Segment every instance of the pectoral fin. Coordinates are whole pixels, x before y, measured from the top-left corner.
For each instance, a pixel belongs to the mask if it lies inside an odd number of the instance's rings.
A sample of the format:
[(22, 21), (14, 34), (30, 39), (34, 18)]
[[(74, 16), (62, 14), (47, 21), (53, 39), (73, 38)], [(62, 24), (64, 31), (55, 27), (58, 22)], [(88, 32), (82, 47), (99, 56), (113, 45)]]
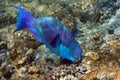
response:
[(60, 35), (58, 35), (60, 34), (56, 35), (54, 39), (50, 42), (50, 45), (55, 48), (59, 46), (61, 42)]

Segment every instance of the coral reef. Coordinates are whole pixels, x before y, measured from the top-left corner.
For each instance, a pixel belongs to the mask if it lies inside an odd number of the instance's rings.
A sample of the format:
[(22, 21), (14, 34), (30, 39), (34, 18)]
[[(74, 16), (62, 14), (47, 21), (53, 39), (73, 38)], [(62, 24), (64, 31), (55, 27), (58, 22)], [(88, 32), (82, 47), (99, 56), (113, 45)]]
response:
[[(120, 78), (120, 26), (120, 11), (119, 6), (120, 8), (120, 0), (49, 0), (51, 1), (45, 0), (17, 0), (19, 1), (11, 0), (0, 0), (0, 80), (67, 80), (65, 79), (72, 80), (119, 80)], [(12, 33), (15, 28), (15, 23), (17, 19), (17, 10), (14, 9), (9, 6), (15, 6), (15, 5), (24, 7), (31, 12), (34, 16), (38, 17), (45, 16), (51, 16), (57, 18), (63, 22), (73, 33), (75, 37), (75, 38), (79, 43), (81, 46), (83, 50), (83, 54), (80, 62), (76, 63), (72, 63), (66, 60), (63, 60), (59, 57), (53, 54), (48, 50), (44, 44), (40, 43), (37, 42), (37, 41), (31, 33), (27, 30), (22, 31), (14, 33), (15, 34)]]

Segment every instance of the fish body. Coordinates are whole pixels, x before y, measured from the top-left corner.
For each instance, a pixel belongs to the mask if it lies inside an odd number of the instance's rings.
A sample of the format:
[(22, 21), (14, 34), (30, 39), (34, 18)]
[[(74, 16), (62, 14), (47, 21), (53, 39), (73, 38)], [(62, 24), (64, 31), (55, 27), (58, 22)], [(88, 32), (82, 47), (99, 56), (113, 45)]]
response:
[(74, 38), (72, 34), (69, 29), (67, 29), (65, 25), (61, 23), (58, 19), (47, 16), (46, 17), (36, 18), (32, 16), (30, 12), (29, 12), (23, 8), (18, 6), (13, 6), (13, 7), (18, 9), (19, 11), (18, 20), (16, 26), (16, 30), (14, 32), (22, 30), (26, 28), (29, 29), (30, 32), (33, 33), (33, 34), (39, 42), (44, 43), (52, 52), (65, 59), (67, 59), (73, 62), (76, 62), (78, 58), (79, 59), (80, 59), (82, 52), (82, 50), (80, 46), (76, 40)]

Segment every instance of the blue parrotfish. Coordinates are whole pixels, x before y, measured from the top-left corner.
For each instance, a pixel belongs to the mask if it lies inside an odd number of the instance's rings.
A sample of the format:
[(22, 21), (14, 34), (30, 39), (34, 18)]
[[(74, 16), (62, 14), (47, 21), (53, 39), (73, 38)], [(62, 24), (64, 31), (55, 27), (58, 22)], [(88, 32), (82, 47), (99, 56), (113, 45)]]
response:
[(70, 30), (62, 23), (57, 19), (49, 16), (45, 16), (40, 18), (36, 18), (28, 11), (22, 7), (18, 6), (11, 6), (15, 8), (19, 11), (18, 14), (18, 19), (16, 24), (16, 28), (14, 32), (22, 30), (26, 28), (32, 33), (39, 42), (45, 44), (47, 48), (49, 48), (50, 51), (63, 58), (64, 59), (71, 60), (69, 61), (75, 62), (79, 60), (81, 58), (82, 50), (79, 44), (75, 39)]

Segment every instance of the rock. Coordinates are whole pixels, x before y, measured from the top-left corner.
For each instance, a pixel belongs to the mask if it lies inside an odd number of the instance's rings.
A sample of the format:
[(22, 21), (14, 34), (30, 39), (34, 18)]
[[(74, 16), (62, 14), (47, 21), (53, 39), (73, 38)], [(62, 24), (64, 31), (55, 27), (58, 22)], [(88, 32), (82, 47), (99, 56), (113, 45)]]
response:
[(81, 16), (80, 13), (81, 15), (81, 10), (77, 9), (73, 9), (73, 13), (76, 17), (80, 17)]
[(40, 45), (40, 43), (36, 41), (26, 41), (22, 44), (24, 44), (24, 47), (30, 49), (31, 48), (35, 49), (39, 47)]
[(116, 4), (117, 1), (115, 0), (101, 0), (95, 5), (94, 12), (95, 18), (95, 22), (101, 22), (102, 23), (106, 21), (106, 19), (109, 19), (113, 16), (111, 15), (115, 15), (115, 13), (117, 10), (119, 6), (119, 5)]
[(37, 70), (35, 66), (31, 66), (33, 67), (29, 67), (28, 73), (33, 73), (38, 71), (38, 68)]
[(29, 56), (30, 55), (32, 55), (34, 54), (34, 51), (32, 48), (30, 49), (25, 53)]
[(113, 34), (120, 35), (120, 28), (116, 28), (114, 32), (116, 32)]
[(24, 64), (27, 59), (27, 57), (22, 57), (24, 58), (19, 59), (17, 64), (19, 65), (20, 64)]
[(3, 0), (0, 0), (1, 3)]
[[(9, 8), (4, 5), (2, 6), (0, 5), (1, 10), (0, 11), (0, 20), (1, 26), (0, 24), (0, 29), (11, 24), (15, 23), (16, 19), (16, 16), (12, 16), (14, 15), (10, 16), (12, 15), (8, 13), (11, 13), (10, 10), (11, 12), (10, 8)], [(15, 10), (11, 11), (14, 12), (14, 11)]]
[(109, 29), (108, 32), (108, 34), (114, 34), (114, 30), (113, 29)]
[(76, 79), (74, 80), (79, 79), (83, 76), (84, 72), (86, 75), (87, 69), (84, 67), (80, 67), (79, 65), (75, 65), (69, 64), (71, 65), (61, 65), (57, 67), (53, 67), (49, 72), (48, 74), (47, 72), (48, 78), (49, 79), (59, 79), (57, 80), (64, 79)]
[(115, 73), (113, 72), (112, 71), (109, 75), (109, 79), (114, 79)]
[(1, 41), (3, 42), (0, 42), (0, 50), (7, 49), (7, 43), (5, 41)]
[(12, 49), (9, 54), (12, 60), (16, 60), (18, 58), (18, 54), (16, 49)]
[(21, 67), (18, 71), (18, 76), (23, 78), (27, 75), (24, 74), (27, 72), (27, 68), (23, 67)]
[(45, 0), (40, 0), (38, 1), (42, 4), (52, 4), (54, 1), (54, 3), (58, 3), (62, 1), (58, 0), (53, 0), (49, 1)]
[(4, 73), (3, 74), (4, 78), (9, 79), (10, 79), (10, 78), (14, 72), (14, 66), (11, 64), (10, 64), (6, 66), (5, 67), (3, 70)]
[(45, 52), (43, 55), (46, 61), (47, 62), (48, 62), (55, 65), (59, 65), (61, 60), (59, 59), (61, 58), (54, 53), (50, 52)]
[(107, 76), (105, 72), (103, 72), (99, 74), (98, 77), (98, 78), (102, 80), (106, 80), (107, 78)]
[(7, 43), (5, 41), (1, 41), (0, 44), (0, 65), (1, 67), (6, 60), (7, 60), (9, 55), (7, 54), (8, 50), (7, 47)]
[(94, 61), (98, 60), (99, 58), (99, 54), (95, 52), (88, 52), (84, 55), (87, 57), (88, 57)]
[(36, 50), (38, 53), (43, 54), (48, 51), (50, 50), (44, 45), (40, 45), (42, 46), (39, 46)]

